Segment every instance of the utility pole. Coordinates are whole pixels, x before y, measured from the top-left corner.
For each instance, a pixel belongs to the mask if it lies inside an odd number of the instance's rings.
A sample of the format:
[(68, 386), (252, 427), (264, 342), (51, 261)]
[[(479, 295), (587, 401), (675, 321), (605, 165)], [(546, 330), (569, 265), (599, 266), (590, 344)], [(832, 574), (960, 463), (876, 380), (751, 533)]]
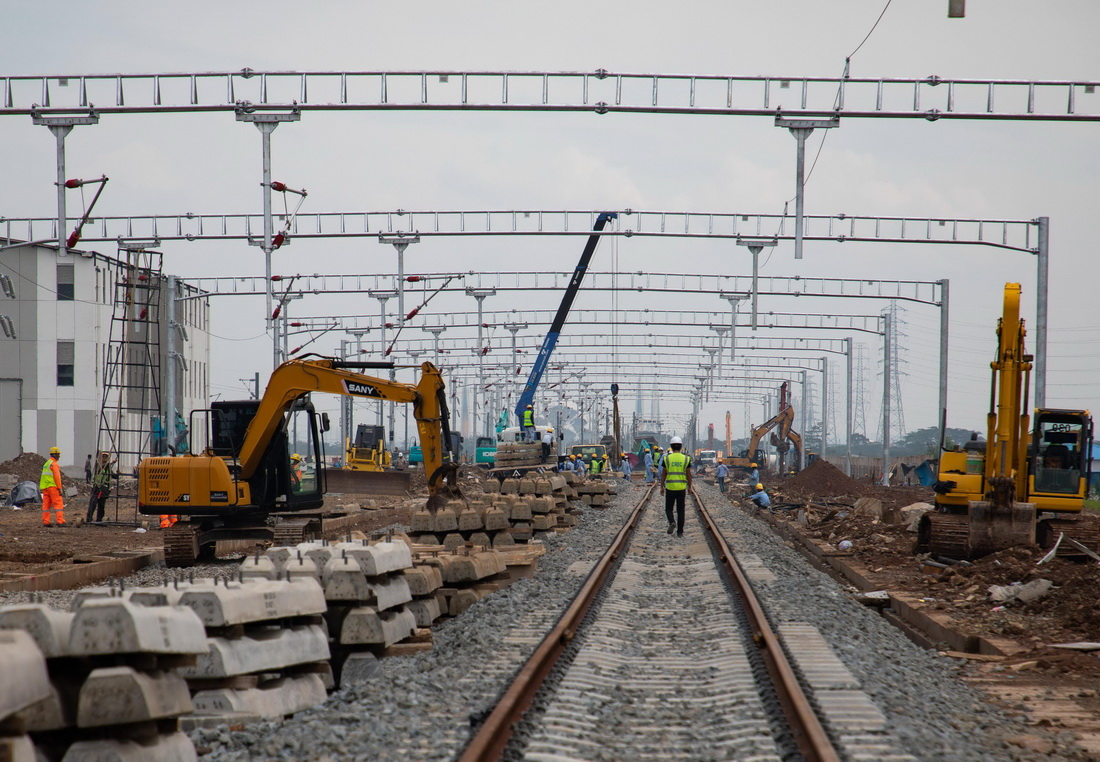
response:
[(751, 300), (751, 327), (754, 332), (758, 327), (758, 300), (759, 256), (763, 248), (777, 246), (777, 239), (743, 239), (739, 238), (736, 245), (748, 247), (752, 255), (752, 277)]
[(477, 420), (479, 395), (481, 400), (484, 416), (484, 436), (488, 436), (488, 418), (487, 407), (484, 403), (485, 399), (484, 378), (484, 356), (485, 350), (483, 336), (483, 330), (485, 326), (483, 322), (483, 303), (487, 297), (496, 295), (496, 289), (484, 289), (466, 288), (466, 294), (473, 297), (477, 300), (478, 319), (478, 346), (477, 350), (478, 364), (478, 387), (474, 396), (474, 426), (475, 436), (478, 429)]
[(736, 330), (736, 320), (738, 307), (740, 302), (748, 298), (747, 296), (740, 294), (733, 294), (721, 293), (719, 297), (730, 302), (731, 308), (730, 341), (730, 361), (732, 364), (735, 360)]
[(397, 253), (398, 261), (397, 295), (398, 301), (398, 323), (403, 323), (406, 318), (404, 299), (405, 280), (404, 273), (404, 254), (408, 245), (421, 242), (419, 234), (407, 236), (403, 233), (399, 232), (393, 235), (387, 235), (380, 233), (378, 237), (379, 243), (386, 244), (392, 244)]
[(272, 213), (271, 186), (271, 135), (280, 123), (299, 121), (301, 115), (296, 111), (285, 113), (256, 113), (239, 106), (236, 112), (236, 121), (253, 123), (262, 135), (262, 180), (261, 185), (263, 189), (263, 239), (259, 242), (249, 240), (250, 245), (260, 245), (264, 253), (265, 260), (266, 292), (266, 314), (265, 323), (274, 338), (273, 356), (273, 369), (279, 365), (279, 343), (277, 334), (274, 330), (275, 319), (273, 309), (272, 253), (274, 249), (274, 229)]
[(530, 326), (526, 323), (517, 323), (513, 322), (504, 324), (504, 328), (510, 332), (512, 336), (512, 359), (511, 366), (508, 373), (509, 380), (508, 387), (511, 394), (509, 404), (510, 407), (515, 405), (518, 400), (518, 395), (516, 392), (518, 371), (517, 348), (517, 333), (521, 330), (525, 330)]
[[(368, 291), (368, 295), (379, 300), (380, 304), (380, 359), (384, 361), (388, 354), (388, 348), (386, 344), (386, 304), (389, 299), (394, 298), (398, 293), (394, 290), (377, 290)], [(383, 407), (381, 401), (378, 408), (377, 425), (383, 425)], [(389, 434), (392, 443), (392, 430), (394, 403), (390, 401), (390, 422), (391, 430)], [(395, 370), (390, 368), (389, 377), (392, 382), (395, 378)]]
[(827, 129), (839, 127), (839, 117), (822, 120), (807, 120), (791, 119), (776, 115), (775, 126), (788, 129), (797, 142), (796, 173), (796, 200), (795, 259), (803, 259), (804, 211), (805, 159), (805, 142), (815, 129)]
[(890, 446), (891, 378), (892, 374), (891, 363), (892, 349), (891, 344), (892, 324), (892, 314), (888, 311), (884, 314), (883, 371), (883, 465), (882, 486), (889, 486)]

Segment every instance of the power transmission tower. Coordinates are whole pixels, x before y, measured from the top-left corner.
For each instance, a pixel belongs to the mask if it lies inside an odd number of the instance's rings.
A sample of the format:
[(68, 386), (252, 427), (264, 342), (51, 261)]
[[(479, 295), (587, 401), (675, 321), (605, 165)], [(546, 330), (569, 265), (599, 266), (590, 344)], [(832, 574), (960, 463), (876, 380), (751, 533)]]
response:
[[(883, 310), (883, 315), (890, 315), (890, 356), (888, 360), (889, 368), (884, 370), (889, 372), (889, 378), (891, 401), (891, 413), (890, 434), (892, 442), (900, 440), (906, 433), (901, 392), (901, 377), (909, 375), (901, 370), (901, 366), (906, 363), (899, 350), (900, 340), (908, 337), (901, 329), (908, 324), (904, 319), (905, 309), (895, 301), (891, 301), (888, 307)], [(882, 435), (881, 427), (882, 409), (880, 404), (880, 415), (878, 429), (878, 434)]]
[(866, 415), (865, 381), (867, 370), (866, 346), (861, 342), (855, 344), (856, 355), (854, 365), (853, 391), (854, 395), (852, 433), (867, 436)]

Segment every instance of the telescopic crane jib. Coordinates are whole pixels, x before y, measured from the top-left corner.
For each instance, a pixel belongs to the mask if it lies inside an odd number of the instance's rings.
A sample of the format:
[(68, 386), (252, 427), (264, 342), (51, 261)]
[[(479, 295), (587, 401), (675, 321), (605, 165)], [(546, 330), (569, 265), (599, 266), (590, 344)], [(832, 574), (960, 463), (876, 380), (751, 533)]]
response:
[(514, 410), (519, 425), (523, 426), (523, 411), (533, 402), (535, 393), (553, 352), (574, 300), (587, 271), (590, 262), (601, 237), (601, 233), (609, 221), (617, 218), (617, 212), (603, 212), (598, 215), (591, 234), (588, 239), (579, 261), (563, 295), (560, 305), (531, 370), (527, 381)]

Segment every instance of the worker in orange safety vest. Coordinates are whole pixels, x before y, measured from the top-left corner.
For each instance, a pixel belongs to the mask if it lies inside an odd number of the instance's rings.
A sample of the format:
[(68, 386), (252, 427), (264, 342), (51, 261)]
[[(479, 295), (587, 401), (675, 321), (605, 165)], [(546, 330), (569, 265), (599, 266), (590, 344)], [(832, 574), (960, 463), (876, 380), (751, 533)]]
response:
[(66, 524), (63, 513), (64, 505), (61, 490), (61, 473), (59, 465), (60, 450), (56, 447), (51, 447), (49, 457), (45, 462), (42, 469), (39, 486), (42, 498), (42, 510), (43, 526), (52, 528), (51, 519), (51, 510), (56, 510), (56, 526), (62, 526)]

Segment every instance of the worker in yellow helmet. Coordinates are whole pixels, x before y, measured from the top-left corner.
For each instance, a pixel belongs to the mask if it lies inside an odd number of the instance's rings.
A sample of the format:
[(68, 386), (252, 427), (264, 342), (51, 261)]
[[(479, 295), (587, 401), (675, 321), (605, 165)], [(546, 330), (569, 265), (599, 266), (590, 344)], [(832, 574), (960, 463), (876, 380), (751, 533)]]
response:
[(632, 470), (632, 464), (628, 457), (628, 453), (623, 452), (621, 456), (620, 470), (624, 480), (631, 480)]
[(541, 439), (541, 463), (547, 463), (554, 440), (553, 427), (549, 425), (544, 432)]
[(290, 474), (292, 491), (295, 493), (301, 492), (302, 488), (302, 473), (301, 466), (302, 456), (296, 453), (291, 455), (290, 459), (291, 463), (291, 469)]
[(42, 499), (42, 518), (44, 527), (52, 527), (51, 520), (51, 511), (56, 510), (56, 526), (65, 526), (64, 512), (64, 506), (61, 489), (62, 485), (59, 463), (60, 453), (59, 448), (55, 446), (50, 449), (49, 456), (43, 465), (40, 477), (39, 487)]

